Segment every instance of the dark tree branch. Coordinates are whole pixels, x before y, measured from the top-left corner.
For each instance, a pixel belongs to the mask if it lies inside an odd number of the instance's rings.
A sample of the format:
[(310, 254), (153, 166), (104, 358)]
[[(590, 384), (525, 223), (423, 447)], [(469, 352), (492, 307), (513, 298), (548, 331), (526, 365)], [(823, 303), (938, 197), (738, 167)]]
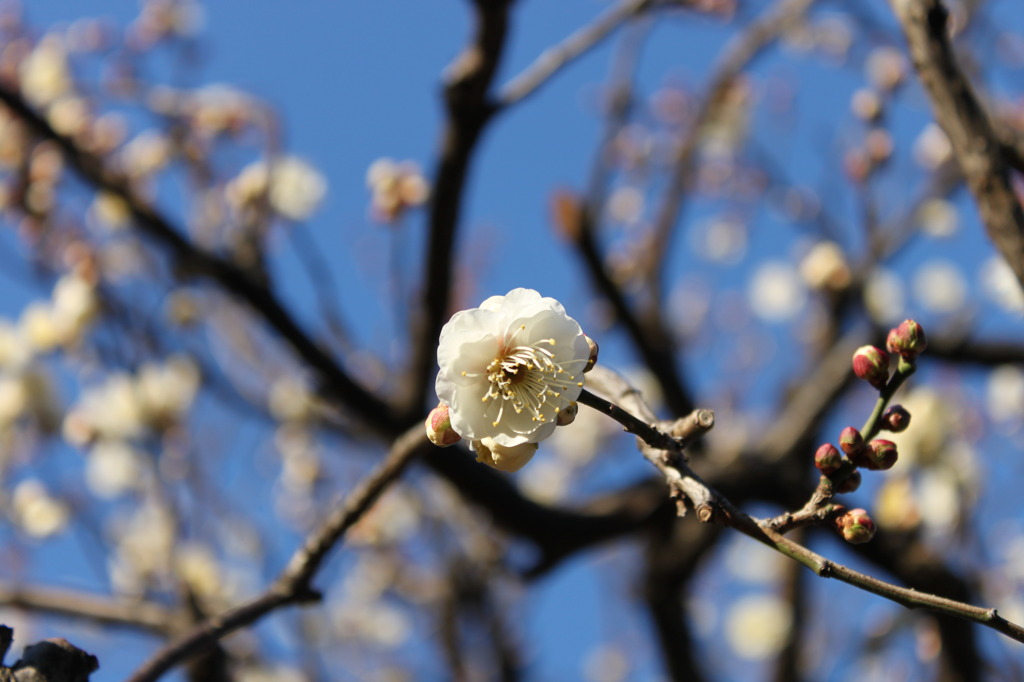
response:
[(1005, 148), (994, 131), (988, 115), (957, 62), (948, 34), (948, 12), (939, 0), (889, 0), (902, 25), (914, 66), (931, 101), (937, 122), (946, 134), (991, 240), (1010, 265), (1020, 282), (1024, 283), (1024, 212), (1011, 186)]
[(143, 601), (118, 600), (114, 598), (52, 587), (22, 586), (6, 582), (0, 584), (0, 603), (7, 607), (76, 618), (100, 624), (142, 629), (163, 635), (173, 631), (185, 622), (184, 614), (175, 612), (159, 604)]
[(441, 137), (441, 148), (435, 171), (429, 214), (429, 232), (424, 264), (421, 306), (413, 314), (410, 338), (412, 357), (410, 387), (404, 406), (407, 422), (419, 418), (424, 408), (423, 401), (431, 385), (435, 366), (436, 341), (450, 310), (453, 260), (465, 186), (471, 160), (481, 134), (496, 110), (489, 98), (490, 87), (504, 49), (512, 0), (475, 0), (475, 35), (473, 40), (449, 67), (444, 92), (447, 115)]
[(30, 107), (18, 91), (0, 82), (0, 101), (15, 115), (24, 121), (34, 134), (57, 144), (64, 156), (81, 177), (96, 188), (119, 197), (128, 207), (135, 225), (169, 253), (179, 273), (210, 278), (237, 300), (247, 305), (284, 339), (320, 380), (322, 392), (343, 405), (346, 410), (373, 427), (393, 433), (398, 430), (398, 424), (387, 404), (353, 380), (335, 360), (303, 330), (271, 290), (250, 277), (248, 273), (229, 261), (207, 252), (190, 242), (181, 231), (136, 192), (129, 181), (109, 168), (102, 159), (81, 147), (71, 138), (58, 132), (41, 116)]

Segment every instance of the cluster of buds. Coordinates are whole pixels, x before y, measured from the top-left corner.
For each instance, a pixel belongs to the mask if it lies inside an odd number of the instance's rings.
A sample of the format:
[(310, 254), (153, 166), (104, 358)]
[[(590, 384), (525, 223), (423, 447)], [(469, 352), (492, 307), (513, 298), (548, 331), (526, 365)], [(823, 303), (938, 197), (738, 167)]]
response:
[[(814, 465), (830, 483), (835, 493), (853, 492), (859, 487), (862, 477), (859, 469), (887, 470), (893, 467), (899, 458), (896, 444), (887, 439), (875, 439), (868, 441), (858, 429), (849, 425), (840, 432), (838, 449), (830, 443), (823, 444), (815, 451)], [(890, 352), (899, 356), (898, 373), (904, 377), (913, 371), (916, 358), (926, 347), (925, 335), (919, 323), (908, 319), (888, 332), (886, 350), (869, 345), (858, 348), (853, 357), (853, 371), (858, 378), (866, 381), (881, 392), (889, 385)], [(857, 544), (869, 541), (875, 534), (875, 525), (864, 509), (848, 511), (838, 506), (838, 515), (833, 517), (837, 528), (847, 542)], [(904, 431), (909, 425), (910, 413), (899, 404), (887, 408), (877, 422), (877, 429), (896, 433)]]
[(898, 371), (906, 372), (913, 367), (917, 356), (925, 349), (927, 344), (922, 327), (916, 321), (908, 319), (889, 331), (885, 350), (876, 346), (868, 345), (860, 347), (855, 351), (852, 362), (854, 374), (859, 378), (866, 381), (881, 392), (889, 381), (890, 360), (888, 353), (897, 354), (900, 358)]

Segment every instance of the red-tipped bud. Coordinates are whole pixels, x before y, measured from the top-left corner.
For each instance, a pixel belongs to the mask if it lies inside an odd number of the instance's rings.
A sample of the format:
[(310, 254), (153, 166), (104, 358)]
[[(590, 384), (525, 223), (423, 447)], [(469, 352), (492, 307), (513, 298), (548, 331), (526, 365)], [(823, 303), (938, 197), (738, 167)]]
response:
[(898, 458), (897, 446), (892, 441), (880, 439), (870, 441), (867, 453), (865, 466), (870, 469), (877, 470), (886, 470), (891, 468), (896, 462)]
[(578, 403), (574, 401), (557, 412), (556, 421), (557, 426), (565, 426), (571, 424), (575, 419), (578, 413)]
[(848, 476), (835, 485), (835, 492), (841, 494), (851, 493), (855, 491), (860, 487), (862, 480), (862, 476), (860, 472), (854, 469)]
[(839, 469), (842, 463), (842, 456), (838, 449), (829, 442), (820, 446), (815, 453), (814, 461), (815, 467), (825, 475), (830, 475)]
[(908, 319), (889, 332), (887, 339), (887, 347), (890, 352), (896, 353), (906, 360), (912, 360), (927, 348), (927, 342), (923, 329), (916, 321)]
[(899, 405), (893, 405), (886, 410), (882, 417), (881, 424), (882, 429), (897, 433), (904, 431), (909, 426), (911, 415), (906, 409)]
[(426, 433), (429, 440), (438, 447), (447, 447), (460, 441), (461, 437), (452, 427), (450, 422), (449, 409), (447, 405), (440, 404), (429, 413), (425, 423)]
[(889, 377), (889, 358), (886, 352), (878, 347), (867, 345), (857, 349), (853, 357), (853, 369), (856, 376), (866, 381), (879, 390), (884, 387)]
[(839, 438), (839, 445), (843, 452), (850, 456), (854, 455), (864, 448), (864, 440), (859, 430), (852, 426), (848, 426), (841, 431)]
[(599, 350), (599, 346), (592, 338), (585, 334), (585, 338), (588, 344), (589, 350), (589, 358), (583, 370), (584, 373), (588, 372), (595, 366), (598, 359)]
[(865, 509), (853, 509), (835, 518), (836, 527), (848, 543), (855, 544), (860, 544), (868, 542), (874, 537), (876, 530), (875, 524)]

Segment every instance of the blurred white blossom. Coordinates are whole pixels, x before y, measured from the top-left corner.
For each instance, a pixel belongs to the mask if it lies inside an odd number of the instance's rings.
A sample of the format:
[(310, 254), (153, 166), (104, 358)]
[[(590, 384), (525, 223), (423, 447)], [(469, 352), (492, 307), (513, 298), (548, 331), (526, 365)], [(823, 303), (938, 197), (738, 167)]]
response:
[(988, 413), (991, 419), (998, 422), (1014, 421), (1019, 422), (1024, 416), (1024, 372), (1017, 365), (1002, 365), (989, 372), (986, 388), (986, 404)]
[(41, 538), (50, 536), (62, 530), (70, 518), (70, 513), (67, 505), (52, 496), (38, 479), (28, 479), (19, 483), (14, 490), (11, 502), (13, 515), (17, 522), (26, 533), (32, 536)]
[(417, 163), (410, 161), (397, 162), (388, 158), (382, 158), (373, 162), (368, 169), (366, 179), (367, 185), (371, 192), (371, 213), (376, 220), (386, 223), (396, 221), (407, 209), (424, 204), (429, 196), (429, 186)]
[(93, 493), (102, 498), (112, 499), (138, 488), (143, 479), (143, 469), (140, 455), (129, 444), (119, 440), (100, 440), (91, 447), (86, 459), (85, 478), (86, 484)]
[(841, 291), (849, 285), (851, 280), (851, 272), (842, 249), (837, 243), (830, 241), (822, 241), (815, 244), (800, 263), (800, 271), (806, 285), (812, 289), (821, 290)]
[(194, 361), (183, 355), (174, 355), (159, 363), (145, 363), (139, 368), (136, 379), (136, 390), (144, 421), (151, 427), (157, 429), (165, 428), (178, 423), (191, 406), (197, 394), (201, 380), (200, 372)]
[(897, 324), (905, 315), (905, 296), (903, 283), (899, 276), (892, 271), (882, 268), (876, 268), (867, 275), (864, 287), (864, 302), (868, 311), (875, 320), (882, 324)]
[(1021, 314), (1024, 310), (1024, 290), (1012, 269), (1003, 257), (997, 255), (990, 258), (980, 267), (980, 285), (985, 294), (1006, 311)]
[(956, 233), (959, 226), (959, 216), (956, 206), (948, 200), (940, 198), (932, 198), (923, 202), (917, 210), (916, 218), (921, 230), (931, 236), (941, 238), (949, 237)]
[(300, 221), (308, 219), (319, 207), (327, 192), (327, 183), (323, 176), (308, 163), (298, 158), (289, 156), (277, 158), (271, 161), (261, 160), (246, 166), (237, 177), (228, 184), (225, 190), (229, 204), (237, 213), (267, 197), (270, 206), (276, 213), (289, 220)]
[(803, 309), (806, 301), (806, 291), (796, 271), (790, 264), (778, 261), (770, 261), (761, 265), (754, 273), (748, 286), (748, 294), (749, 304), (754, 314), (768, 322), (781, 322), (791, 319)]
[(66, 49), (60, 37), (55, 34), (46, 34), (36, 45), (26, 58), (22, 60), (19, 71), (21, 90), (27, 100), (36, 106), (45, 107), (70, 90), (72, 86), (71, 75), (67, 59)]
[(913, 145), (912, 155), (916, 162), (923, 168), (927, 170), (935, 170), (952, 159), (952, 146), (944, 131), (936, 123), (929, 123), (922, 131), (916, 139)]
[(952, 313), (961, 309), (967, 300), (967, 285), (959, 267), (952, 262), (941, 260), (933, 260), (922, 265), (914, 274), (912, 287), (916, 299), (925, 307), (933, 311), (943, 313)]
[(759, 660), (771, 657), (780, 651), (788, 640), (792, 624), (791, 607), (779, 597), (765, 594), (742, 597), (731, 606), (726, 616), (726, 639), (733, 651), (742, 658)]

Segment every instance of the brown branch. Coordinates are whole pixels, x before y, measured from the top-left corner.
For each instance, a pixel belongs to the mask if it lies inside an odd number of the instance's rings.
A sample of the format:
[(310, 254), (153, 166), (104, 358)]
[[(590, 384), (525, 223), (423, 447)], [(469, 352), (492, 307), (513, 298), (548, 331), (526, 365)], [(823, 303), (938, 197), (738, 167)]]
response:
[(127, 179), (107, 166), (103, 160), (80, 146), (71, 138), (58, 132), (41, 116), (30, 107), (17, 90), (4, 83), (0, 83), (0, 100), (14, 115), (23, 120), (35, 135), (53, 141), (83, 179), (97, 189), (115, 195), (127, 205), (137, 228), (168, 251), (179, 273), (208, 278), (214, 281), (237, 300), (246, 304), (285, 340), (319, 378), (322, 390), (330, 397), (336, 399), (358, 418), (380, 430), (396, 432), (399, 425), (387, 404), (352, 379), (337, 362), (306, 333), (270, 289), (256, 281), (244, 270), (229, 261), (207, 252), (189, 241), (181, 230), (137, 193)]
[(52, 587), (24, 586), (4, 581), (0, 586), (0, 604), (6, 607), (35, 612), (41, 612), (80, 619), (100, 624), (141, 629), (160, 634), (170, 633), (183, 623), (184, 616), (156, 603), (136, 600), (120, 599)]
[(984, 108), (958, 64), (948, 34), (948, 12), (938, 0), (889, 0), (902, 26), (914, 66), (931, 101), (936, 120), (947, 136), (990, 238), (1014, 271), (1019, 281), (1024, 282), (1024, 212), (1012, 188), (1004, 145), (1000, 141)]
[(417, 424), (396, 440), (385, 460), (372, 474), (362, 481), (343, 503), (339, 505), (293, 556), (276, 580), (263, 594), (240, 606), (205, 621), (164, 646), (132, 675), (129, 682), (151, 682), (182, 662), (205, 651), (230, 633), (250, 625), (279, 608), (318, 600), (321, 596), (311, 587), (311, 582), (331, 549), (341, 540), (345, 533), (373, 504), (382, 492), (398, 478), (413, 458), (433, 448), (426, 439), (422, 425)]
[(654, 0), (623, 0), (598, 17), (591, 23), (576, 31), (559, 44), (546, 50), (522, 72), (511, 80), (502, 88), (495, 104), (498, 108), (503, 109), (518, 103), (535, 92), (575, 59), (592, 49), (625, 22), (639, 15), (654, 4)]
[(429, 213), (429, 234), (424, 263), (421, 308), (413, 313), (410, 337), (412, 357), (408, 397), (403, 406), (409, 421), (420, 418), (425, 395), (432, 384), (435, 367), (436, 341), (448, 314), (451, 297), (453, 254), (460, 220), (465, 184), (471, 160), (481, 134), (496, 110), (489, 98), (490, 87), (504, 49), (512, 0), (475, 0), (475, 35), (472, 41), (448, 68), (444, 97), (447, 114), (441, 137), (441, 150), (435, 170)]
[[(953, 616), (987, 626), (1017, 641), (1024, 642), (1024, 628), (1001, 617), (994, 608), (981, 607), (885, 582), (834, 562), (791, 540), (775, 529), (770, 520), (758, 520), (746, 514), (720, 493), (706, 484), (685, 465), (677, 449), (659, 450), (659, 445), (665, 445), (664, 435), (651, 427), (647, 429), (635, 427), (632, 417), (623, 419), (624, 410), (609, 410), (599, 403), (594, 406), (613, 416), (640, 437), (651, 436), (651, 441), (641, 444), (641, 452), (663, 475), (670, 488), (670, 495), (684, 495), (698, 511), (698, 516), (703, 522), (714, 521), (737, 530), (804, 565), (821, 577), (833, 578), (885, 598), (910, 609), (922, 608), (938, 613)], [(633, 401), (639, 401), (638, 392), (631, 390), (626, 393)], [(677, 506), (680, 516), (685, 512), (680, 500)], [(595, 401), (581, 397), (580, 403), (590, 404)]]

